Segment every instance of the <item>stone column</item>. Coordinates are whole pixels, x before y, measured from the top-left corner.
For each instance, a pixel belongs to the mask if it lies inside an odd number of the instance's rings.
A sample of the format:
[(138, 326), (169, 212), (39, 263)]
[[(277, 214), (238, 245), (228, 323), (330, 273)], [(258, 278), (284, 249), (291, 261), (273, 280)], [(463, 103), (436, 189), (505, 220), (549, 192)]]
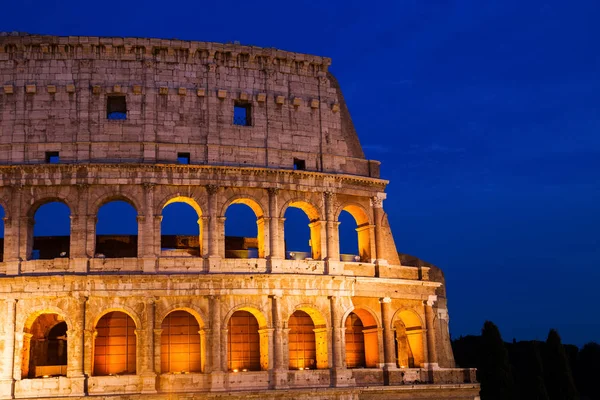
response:
[(213, 295), (208, 296), (209, 306), (210, 332), (206, 332), (210, 334), (210, 344), (206, 357), (210, 364), (210, 380), (211, 390), (215, 391), (224, 390), (226, 364), (226, 357), (224, 361), (222, 356), (226, 346), (226, 341), (222, 343), (222, 324), (220, 308), (220, 296)]
[(380, 298), (382, 318), (384, 345), (384, 369), (396, 369), (397, 367), (395, 353), (395, 340), (394, 331), (391, 326), (392, 320), (391, 298), (388, 297)]
[(154, 364), (154, 371), (158, 376), (162, 373), (168, 371), (162, 371), (161, 360), (161, 338), (163, 330), (156, 328), (153, 330), (154, 342), (153, 340), (154, 346), (154, 354), (153, 352), (154, 358), (153, 362)]
[(211, 366), (212, 361), (207, 352), (209, 347), (207, 341), (211, 336), (213, 330), (206, 328), (201, 328), (198, 332), (200, 336), (201, 365), (201, 373), (212, 373), (212, 364)]
[(86, 223), (86, 234), (87, 238), (86, 245), (86, 255), (90, 258), (94, 258), (96, 254), (96, 235), (97, 215), (87, 215), (85, 223)]
[(287, 376), (287, 367), (284, 362), (284, 329), (281, 317), (280, 301), (281, 297), (274, 295), (271, 298), (271, 306), (273, 325), (273, 344), (272, 351), (273, 355), (272, 358), (273, 362), (270, 369), (274, 370), (272, 385), (273, 388), (284, 388), (288, 387)]
[(83, 297), (75, 299), (77, 303), (77, 313), (72, 317), (73, 325), (67, 332), (67, 354), (68, 358), (67, 367), (67, 377), (74, 377), (76, 378), (84, 376), (83, 359), (84, 361), (84, 343), (83, 326), (85, 319), (85, 310), (87, 298)]
[(85, 313), (87, 298), (83, 297), (76, 297), (78, 311), (73, 319), (73, 327), (67, 331), (67, 355), (68, 359), (67, 366), (67, 375), (71, 380), (71, 394), (83, 396), (85, 393), (85, 373), (84, 368), (85, 352), (84, 331)]
[(18, 230), (19, 234), (19, 257), (20, 261), (30, 260), (32, 255), (33, 243), (33, 230), (35, 221), (33, 217), (27, 216), (21, 216), (18, 221), (19, 226)]
[(267, 189), (269, 194), (269, 213), (270, 221), (269, 219), (270, 237), (270, 260), (280, 260), (284, 258), (283, 250), (280, 245), (280, 237), (282, 236), (282, 232), (280, 232), (280, 227), (278, 211), (278, 196), (279, 188), (272, 187)]
[(70, 217), (71, 221), (70, 228), (70, 243), (69, 248), (70, 268), (73, 272), (82, 273), (87, 273), (87, 222), (87, 192), (90, 185), (84, 184), (77, 184), (78, 201)]
[(160, 239), (160, 224), (157, 231), (156, 229), (154, 214), (154, 189), (155, 185), (150, 183), (143, 183), (144, 205), (143, 215), (138, 215), (138, 256), (141, 260), (143, 273), (155, 273), (157, 260), (156, 236)]
[(141, 357), (140, 363), (142, 380), (142, 393), (156, 393), (156, 374), (154, 370), (154, 340), (155, 318), (155, 298), (150, 297), (145, 299), (145, 318), (146, 322), (145, 329), (137, 330), (138, 338), (141, 342), (140, 351), (137, 352)]
[(2, 324), (0, 324), (0, 334), (3, 339), (4, 345), (0, 354), (1, 359), (0, 366), (0, 398), (11, 398), (14, 384), (13, 373), (15, 353), (15, 329), (16, 299), (7, 299), (3, 301), (0, 317)]
[(5, 223), (4, 242), (4, 256), (3, 261), (5, 262), (7, 275), (18, 275), (20, 272), (20, 261), (21, 261), (19, 252), (20, 248), (20, 235), (19, 235), (22, 198), (22, 186), (11, 186), (11, 196), (12, 200), (10, 206), (10, 210), (5, 210), (5, 215), (9, 217), (4, 218)]
[(384, 241), (382, 225), (384, 216), (383, 205), (382, 206), (383, 201), (386, 197), (386, 193), (379, 193), (371, 199), (373, 209), (374, 217), (374, 229), (375, 251), (376, 252), (375, 257), (371, 257), (376, 259), (376, 264), (381, 265), (387, 265), (387, 260), (384, 259)]
[(273, 328), (264, 328), (258, 330), (260, 341), (260, 360), (261, 370), (265, 371), (268, 370), (273, 370), (273, 351), (270, 349), (273, 349)]
[(218, 186), (214, 185), (207, 185), (206, 188), (208, 195), (209, 223), (208, 236), (209, 240), (208, 251), (208, 271), (214, 270), (218, 270), (219, 264), (221, 257), (219, 239), (219, 229), (217, 203), (217, 198)]
[(436, 346), (436, 339), (433, 304), (438, 300), (436, 295), (430, 295), (428, 299), (425, 303), (425, 309), (426, 329), (428, 361), (427, 367), (431, 369), (438, 368), (438, 362)]
[(331, 275), (339, 275), (343, 272), (343, 268), (340, 262), (338, 222), (335, 219), (335, 194), (331, 192), (324, 192), (325, 200), (326, 217), (327, 223), (326, 222), (327, 241), (327, 254), (326, 258), (327, 264), (327, 273)]
[(351, 371), (346, 369), (345, 354), (343, 346), (343, 336), (346, 329), (341, 327), (341, 320), (338, 308), (340, 307), (339, 301), (339, 297), (335, 296), (330, 296), (330, 308), (332, 332), (332, 367), (331, 382), (332, 386), (341, 387), (354, 385)]
[(95, 349), (95, 341), (97, 336), (97, 332), (93, 327), (90, 329), (84, 329), (83, 336), (84, 334), (84, 358), (83, 363), (84, 373), (87, 378), (93, 375), (93, 368), (94, 362), (93, 358)]

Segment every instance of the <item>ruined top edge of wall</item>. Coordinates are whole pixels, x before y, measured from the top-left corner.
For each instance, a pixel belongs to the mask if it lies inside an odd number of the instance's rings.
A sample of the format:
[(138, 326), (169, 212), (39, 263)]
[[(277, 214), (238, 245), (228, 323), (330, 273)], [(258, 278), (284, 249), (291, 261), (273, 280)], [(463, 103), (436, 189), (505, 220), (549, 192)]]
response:
[(25, 57), (33, 57), (37, 54), (55, 55), (55, 57), (128, 59), (132, 57), (162, 58), (166, 60), (170, 57), (175, 58), (177, 62), (196, 62), (224, 64), (236, 62), (242, 62), (247, 68), (256, 65), (264, 68), (270, 65), (277, 66), (283, 65), (290, 66), (298, 65), (299, 70), (313, 66), (315, 74), (326, 73), (331, 62), (330, 58), (281, 50), (273, 48), (264, 48), (256, 46), (248, 46), (235, 43), (222, 43), (146, 38), (99, 37), (83, 36), (64, 36), (34, 35), (22, 34), (16, 35), (0, 32), (0, 53), (12, 53), (21, 54)]

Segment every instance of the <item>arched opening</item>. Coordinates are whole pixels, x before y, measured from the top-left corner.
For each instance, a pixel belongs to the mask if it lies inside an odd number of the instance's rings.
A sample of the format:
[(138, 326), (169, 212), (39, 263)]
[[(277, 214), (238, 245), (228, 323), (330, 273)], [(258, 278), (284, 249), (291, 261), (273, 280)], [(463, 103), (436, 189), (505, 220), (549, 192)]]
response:
[(201, 256), (202, 250), (202, 214), (200, 209), (196, 202), (191, 199), (183, 197), (177, 197), (168, 201), (163, 208), (162, 212), (161, 229), (161, 256), (196, 257)]
[(34, 214), (33, 239), (32, 247), (30, 255), (30, 259), (45, 259), (68, 258), (70, 249), (70, 209), (66, 204), (56, 201), (43, 204), (39, 207)]
[(286, 209), (284, 215), (285, 220), (284, 225), (285, 255), (287, 259), (303, 260), (307, 258), (317, 260), (321, 259), (321, 224), (318, 213), (314, 207), (306, 202), (291, 202)]
[(51, 313), (40, 315), (35, 319), (30, 328), (25, 328), (25, 332), (23, 340), (22, 361), (22, 378), (35, 378), (55, 376), (66, 376), (67, 362), (67, 324), (60, 315)]
[(227, 209), (225, 215), (225, 258), (264, 258), (264, 220), (262, 211), (255, 202), (245, 199), (240, 199), (233, 202)]
[(195, 317), (187, 311), (179, 310), (169, 313), (164, 319), (161, 326), (162, 331), (161, 338), (161, 373), (176, 373), (201, 372), (202, 368), (201, 359), (201, 341), (199, 324)]
[(4, 262), (4, 232), (5, 226), (4, 222), (5, 214), (4, 209), (0, 204), (0, 262)]
[(424, 363), (424, 343), (423, 336), (424, 332), (421, 325), (421, 320), (413, 311), (406, 310), (400, 312), (398, 317), (394, 322), (393, 326), (396, 340), (396, 351), (397, 366), (401, 368), (409, 368), (422, 367)]
[(362, 208), (352, 205), (348, 205), (340, 213), (338, 217), (339, 226), (340, 260), (346, 262), (371, 262), (371, 227), (367, 216)]
[(289, 334), (288, 332), (289, 355), (289, 369), (296, 370), (313, 369), (317, 369), (316, 356), (315, 326), (310, 316), (304, 311), (296, 310), (290, 317), (288, 322)]
[(228, 322), (228, 340), (227, 344), (228, 360), (228, 367), (229, 371), (235, 372), (256, 371), (261, 370), (261, 339), (259, 333), (259, 325), (257, 320), (253, 314), (247, 311), (235, 311)]
[(133, 206), (124, 201), (117, 200), (106, 203), (99, 209), (97, 218), (96, 231), (96, 242), (95, 257), (102, 258), (114, 258), (137, 257), (138, 231), (137, 212)]
[(94, 358), (93, 375), (98, 376), (136, 374), (136, 327), (132, 318), (124, 312), (114, 311), (106, 314), (99, 320), (96, 326), (96, 337), (94, 345)]
[(368, 368), (377, 367), (379, 360), (378, 330), (376, 322), (372, 316), (367, 312), (363, 310), (356, 310), (348, 315), (345, 322), (345, 339), (346, 363), (348, 368)]

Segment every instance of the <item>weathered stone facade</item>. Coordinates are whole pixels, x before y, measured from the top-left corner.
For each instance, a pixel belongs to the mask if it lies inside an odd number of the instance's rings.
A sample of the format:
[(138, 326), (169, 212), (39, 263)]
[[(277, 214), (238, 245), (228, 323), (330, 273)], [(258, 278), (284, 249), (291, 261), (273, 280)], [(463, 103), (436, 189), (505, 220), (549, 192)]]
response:
[[(228, 44), (125, 38), (6, 36), (0, 40), (0, 205), (4, 210), (5, 230), (0, 282), (0, 397), (5, 398), (79, 396), (92, 395), (164, 398), (212, 396), (235, 391), (233, 397), (353, 399), (397, 398), (474, 399), (479, 391), (472, 371), (455, 368), (450, 342), (444, 280), (437, 267), (402, 266), (383, 207), (386, 181), (379, 178), (379, 162), (365, 159), (338, 84), (328, 71), (330, 59), (269, 49)], [(98, 211), (106, 202), (124, 200), (137, 210), (138, 233), (131, 249), (135, 257), (108, 257), (100, 252), (96, 226)], [(44, 260), (33, 257), (33, 218), (39, 207), (54, 200), (66, 204), (71, 211), (70, 235), (63, 255)], [(190, 204), (198, 214), (199, 234), (193, 252), (167, 251), (161, 248), (162, 208), (175, 202)], [(225, 213), (230, 204), (247, 204), (257, 217), (256, 258), (241, 258), (226, 250)], [(309, 218), (311, 254), (297, 260), (285, 253), (284, 216), (289, 206), (303, 210)], [(344, 209), (356, 219), (359, 254), (350, 260), (339, 255), (338, 217)], [(246, 113), (242, 124), (234, 122), (236, 106)], [(123, 112), (119, 119), (110, 118), (112, 105)]]

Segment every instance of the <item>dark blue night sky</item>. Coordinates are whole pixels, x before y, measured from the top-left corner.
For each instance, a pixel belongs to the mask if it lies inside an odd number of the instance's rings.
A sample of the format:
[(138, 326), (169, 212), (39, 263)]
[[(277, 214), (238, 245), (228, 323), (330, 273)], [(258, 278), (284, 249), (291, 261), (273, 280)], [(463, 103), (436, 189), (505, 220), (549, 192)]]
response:
[(143, 1), (135, 2), (33, 1), (4, 1), (0, 30), (63, 35), (124, 36), (158, 37), (220, 42), (239, 41), (243, 44), (271, 47), (332, 57), (331, 70), (339, 79), (367, 157), (382, 161), (382, 177), (391, 180), (385, 205), (399, 251), (415, 255), (443, 268), (447, 277), (452, 335), (477, 334), (486, 318), (498, 324), (505, 339), (545, 339), (550, 328), (557, 328), (565, 342), (580, 345), (592, 340), (600, 341), (600, 322), (596, 305), (600, 273), (600, 56), (600, 3), (596, 0), (563, 1), (559, 0), (410, 0), (363, 2), (350, 1), (174, 2)]

